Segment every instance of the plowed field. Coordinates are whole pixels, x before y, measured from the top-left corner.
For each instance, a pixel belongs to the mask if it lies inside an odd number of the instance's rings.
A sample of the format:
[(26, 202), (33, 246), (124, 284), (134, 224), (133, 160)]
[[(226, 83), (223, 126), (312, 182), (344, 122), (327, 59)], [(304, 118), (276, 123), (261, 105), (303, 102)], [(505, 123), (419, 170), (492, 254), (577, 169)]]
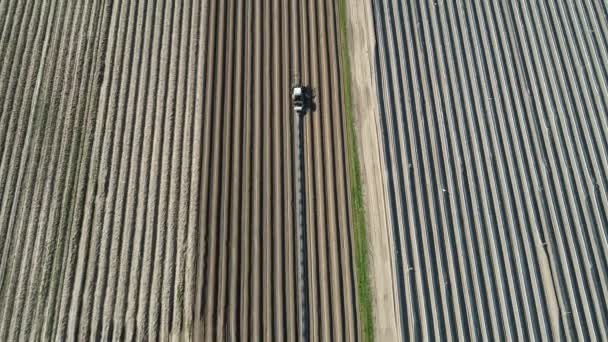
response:
[[(312, 340), (355, 340), (358, 334), (351, 226), (345, 144), (345, 120), (340, 78), (336, 5), (333, 1), (226, 1), (214, 0), (210, 2), (206, 41), (207, 51), (203, 143), (203, 181), (201, 195), (202, 234), (199, 277), (202, 288), (199, 304), (204, 324), (200, 330), (207, 340), (243, 339), (249, 336), (262, 336), (268, 339), (295, 339), (301, 327)], [(306, 265), (304, 275), (297, 276), (298, 238), (296, 223), (295, 144), (300, 134), (303, 151), (304, 228)], [(291, 109), (290, 96), (292, 80), (296, 76), (315, 89), (316, 110), (305, 115), (301, 124)], [(304, 280), (304, 296), (298, 292), (298, 279)], [(303, 306), (296, 301), (304, 297)]]
[(201, 37), (204, 8), (201, 2), (176, 1), (124, 2), (90, 1), (3, 1), (0, 6), (0, 25), (2, 30), (0, 116), (1, 157), (0, 168), (0, 287), (0, 340), (63, 340), (164, 338), (192, 330), (198, 229), (198, 184), (200, 176), (201, 90), (203, 57)]
[[(300, 334), (313, 340), (338, 341), (359, 338), (346, 146), (336, 2), (327, 0), (303, 1), (258, 0), (44, 1), (0, 1), (0, 340), (165, 340), (176, 337), (210, 340), (246, 340), (253, 337), (294, 341)], [(297, 121), (289, 99), (294, 75), (315, 89), (316, 109)], [(301, 182), (301, 205), (296, 205), (296, 180)], [(299, 226), (295, 216), (300, 211), (305, 220)]]

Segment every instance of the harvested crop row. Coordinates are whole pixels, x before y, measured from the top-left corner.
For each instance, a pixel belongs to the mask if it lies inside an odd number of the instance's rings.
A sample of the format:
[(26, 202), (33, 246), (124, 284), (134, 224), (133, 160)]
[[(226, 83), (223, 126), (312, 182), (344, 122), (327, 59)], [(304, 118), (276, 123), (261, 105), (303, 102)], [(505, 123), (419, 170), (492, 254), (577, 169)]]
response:
[[(344, 104), (341, 87), (336, 5), (335, 1), (216, 1), (164, 0), (130, 2), (96, 1), (0, 1), (0, 145), (0, 340), (132, 340), (163, 340), (178, 336), (218, 340), (258, 337), (295, 340), (300, 330), (315, 340), (356, 340), (359, 334), (346, 158)], [(317, 91), (316, 109), (306, 115), (297, 131), (289, 97), (294, 74)], [(306, 226), (297, 231), (295, 216), (294, 137), (302, 137)], [(297, 275), (296, 258), (299, 231), (305, 240), (305, 268)]]
[(203, 34), (206, 3), (197, 1), (107, 2), (101, 1), (10, 1), (0, 3), (2, 39), (0, 83), (0, 199), (0, 294), (0, 340), (27, 340), (166, 339), (170, 336), (189, 335), (193, 324), (198, 228), (202, 97), (204, 56)]

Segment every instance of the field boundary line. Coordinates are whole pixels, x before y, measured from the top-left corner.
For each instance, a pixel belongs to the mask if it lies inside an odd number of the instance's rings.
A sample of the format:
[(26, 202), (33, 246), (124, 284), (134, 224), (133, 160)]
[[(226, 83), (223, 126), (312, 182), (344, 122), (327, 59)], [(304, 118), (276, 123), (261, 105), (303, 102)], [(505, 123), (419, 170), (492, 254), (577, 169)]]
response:
[(360, 323), (361, 341), (374, 341), (374, 313), (369, 264), (369, 250), (365, 203), (364, 196), (356, 128), (351, 93), (351, 82), (352, 78), (350, 64), (350, 57), (348, 53), (348, 21), (346, 0), (338, 0), (339, 44), (341, 62), (338, 66), (343, 87), (344, 107), (346, 122), (346, 140), (348, 152), (348, 168), (350, 179), (349, 185), (355, 244), (355, 259), (357, 287), (358, 308), (357, 309)]

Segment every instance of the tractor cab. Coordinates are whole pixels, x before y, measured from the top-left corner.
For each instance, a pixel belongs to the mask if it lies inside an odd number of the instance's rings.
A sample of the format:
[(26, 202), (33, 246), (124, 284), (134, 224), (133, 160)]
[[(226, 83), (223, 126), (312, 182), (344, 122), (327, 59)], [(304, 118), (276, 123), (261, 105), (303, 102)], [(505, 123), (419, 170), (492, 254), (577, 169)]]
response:
[(314, 100), (313, 90), (308, 86), (303, 86), (297, 83), (292, 89), (292, 98), (293, 108), (296, 114), (302, 115), (309, 111), (314, 111), (315, 108), (313, 98)]
[(313, 90), (310, 86), (306, 86), (301, 84), (301, 79), (297, 73), (293, 78), (291, 96), (292, 101), (293, 109), (296, 115), (304, 115), (308, 111), (313, 111), (315, 110)]
[(292, 90), (292, 97), (293, 107), (296, 114), (301, 114), (305, 112), (306, 94), (304, 87), (300, 86), (294, 86)]

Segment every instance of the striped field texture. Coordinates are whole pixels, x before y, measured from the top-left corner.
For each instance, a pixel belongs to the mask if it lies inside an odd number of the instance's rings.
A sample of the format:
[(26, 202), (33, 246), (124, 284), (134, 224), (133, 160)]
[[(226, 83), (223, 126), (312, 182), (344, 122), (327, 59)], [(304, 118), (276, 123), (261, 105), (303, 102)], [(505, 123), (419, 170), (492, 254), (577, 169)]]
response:
[(484, 340), (608, 340), (608, 144), (608, 4), (602, 0), (423, 1), (373, 0), (377, 41), (376, 64), (384, 149), (387, 166), (391, 218), (395, 239), (402, 335), (411, 340), (433, 339)]
[[(182, 339), (214, 341), (260, 339), (294, 341), (300, 333), (314, 341), (358, 341), (359, 332), (345, 128), (346, 124), (342, 87), (337, 0), (160, 0), (138, 1), (85, 0), (0, 0), (0, 341), (33, 340), (157, 340)], [(289, 100), (294, 75), (314, 89), (316, 109), (297, 121)], [(301, 182), (303, 206), (296, 209), (295, 179)], [(296, 228), (296, 210), (301, 210), (304, 227)], [(295, 157), (302, 167), (296, 178)], [(302, 148), (295, 151), (296, 137)]]
[(204, 47), (202, 43), (206, 1), (0, 0), (0, 340), (154, 340), (187, 335), (192, 330), (198, 232), (200, 164), (200, 143), (202, 128), (202, 106)]
[[(202, 235), (199, 258), (197, 312), (202, 319), (195, 335), (204, 341), (297, 340), (299, 336), (308, 337), (310, 341), (351, 341), (359, 339), (352, 225), (349, 204), (348, 168), (345, 141), (345, 116), (340, 69), (337, 0), (209, 0), (206, 42), (206, 62), (202, 155), (201, 216)], [(291, 108), (291, 86), (297, 74), (303, 85), (314, 87), (316, 108), (299, 119)], [(296, 181), (300, 182), (304, 207), (296, 206)], [(303, 267), (297, 264), (301, 250), (299, 245), (304, 245)], [(302, 229), (297, 228), (296, 214), (304, 216)], [(296, 158), (302, 169), (296, 172)]]

